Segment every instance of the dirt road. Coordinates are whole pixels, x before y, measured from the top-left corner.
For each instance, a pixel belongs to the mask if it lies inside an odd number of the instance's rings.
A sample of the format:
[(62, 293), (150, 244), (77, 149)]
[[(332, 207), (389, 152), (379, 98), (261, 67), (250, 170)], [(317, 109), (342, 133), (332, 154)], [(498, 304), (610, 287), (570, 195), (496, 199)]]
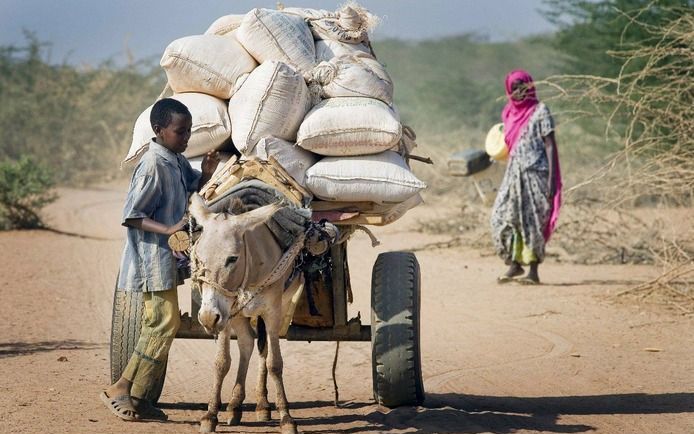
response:
[[(613, 295), (633, 283), (654, 275), (654, 268), (637, 266), (610, 266), (588, 267), (547, 263), (540, 271), (545, 284), (537, 287), (497, 286), (494, 281), (502, 266), (498, 260), (486, 253), (460, 248), (417, 252), (423, 276), (422, 359), (427, 396), (424, 407), (389, 410), (376, 407), (371, 395), (370, 347), (368, 343), (342, 343), (337, 374), (342, 406), (334, 409), (331, 373), (334, 343), (283, 342), (286, 387), (292, 410), (302, 432), (329, 433), (584, 433), (694, 433), (694, 317), (618, 300)], [(171, 419), (165, 423), (124, 423), (112, 416), (97, 398), (109, 380), (108, 343), (113, 288), (124, 232), (118, 225), (125, 188), (124, 184), (96, 190), (61, 190), (61, 199), (47, 210), (52, 227), (84, 235), (79, 237), (43, 231), (0, 232), (0, 379), (0, 431), (10, 433), (196, 433), (211, 386), (213, 341), (178, 340), (173, 344), (162, 402)], [(413, 231), (417, 220), (444, 210), (423, 206), (389, 227), (375, 230), (382, 247), (371, 248), (368, 238), (357, 234), (350, 244), (350, 261), (355, 299), (350, 312), (368, 319), (371, 266), (380, 251), (411, 248), (442, 239)], [(243, 427), (219, 426), (219, 432), (277, 432), (277, 421), (267, 424), (254, 422), (252, 411), (245, 414)], [(254, 404), (254, 358), (248, 383), (248, 409)], [(224, 395), (225, 402), (231, 393), (228, 386)], [(184, 307), (186, 290), (180, 295)]]

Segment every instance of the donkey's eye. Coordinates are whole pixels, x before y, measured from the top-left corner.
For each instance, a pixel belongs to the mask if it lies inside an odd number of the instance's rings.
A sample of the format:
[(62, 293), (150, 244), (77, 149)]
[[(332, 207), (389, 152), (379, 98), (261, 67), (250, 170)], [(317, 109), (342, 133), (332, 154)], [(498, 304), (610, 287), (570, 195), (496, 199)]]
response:
[(236, 256), (228, 256), (225, 262), (225, 267), (232, 265), (238, 260), (238, 257)]

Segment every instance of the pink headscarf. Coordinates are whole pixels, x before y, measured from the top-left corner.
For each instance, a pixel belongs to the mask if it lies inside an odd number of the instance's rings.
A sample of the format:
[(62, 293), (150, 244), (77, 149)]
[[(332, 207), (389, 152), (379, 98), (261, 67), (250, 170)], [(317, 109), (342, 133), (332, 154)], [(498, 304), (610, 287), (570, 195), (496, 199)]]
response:
[[(527, 71), (518, 69), (508, 73), (505, 80), (505, 89), (508, 97), (508, 101), (502, 112), (502, 118), (504, 126), (505, 141), (510, 154), (520, 136), (539, 103), (533, 83), (533, 79)], [(555, 188), (555, 192), (554, 196), (551, 200), (552, 210), (549, 220), (543, 232), (545, 241), (548, 241), (557, 224), (561, 202), (561, 194), (562, 184), (557, 147), (555, 145), (553, 155), (553, 175)], [(512, 98), (512, 85), (515, 80), (520, 80), (528, 86), (524, 99), (519, 101)]]
[[(510, 154), (523, 130), (537, 107), (538, 101), (532, 78), (529, 73), (524, 70), (514, 70), (507, 74), (505, 81), (505, 88), (508, 100), (502, 112), (502, 117), (504, 128), (505, 141)], [(528, 86), (524, 99), (519, 101), (512, 98), (512, 85), (515, 80), (520, 80)]]

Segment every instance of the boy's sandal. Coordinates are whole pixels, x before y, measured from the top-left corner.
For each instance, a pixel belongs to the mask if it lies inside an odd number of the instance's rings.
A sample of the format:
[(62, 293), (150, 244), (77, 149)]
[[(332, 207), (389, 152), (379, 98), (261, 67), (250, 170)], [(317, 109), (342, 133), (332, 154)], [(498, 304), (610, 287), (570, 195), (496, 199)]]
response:
[(508, 283), (514, 280), (514, 278), (506, 275), (502, 275), (497, 277), (497, 283), (499, 284), (503, 284)]
[(150, 400), (144, 399), (133, 398), (132, 397), (132, 401), (140, 419), (149, 420), (157, 420), (164, 421), (168, 420), (168, 416), (165, 412), (151, 404)]
[(127, 421), (134, 421), (138, 419), (139, 415), (133, 406), (129, 395), (123, 395), (112, 398), (107, 395), (104, 390), (100, 395), (101, 400), (112, 413), (121, 419)]

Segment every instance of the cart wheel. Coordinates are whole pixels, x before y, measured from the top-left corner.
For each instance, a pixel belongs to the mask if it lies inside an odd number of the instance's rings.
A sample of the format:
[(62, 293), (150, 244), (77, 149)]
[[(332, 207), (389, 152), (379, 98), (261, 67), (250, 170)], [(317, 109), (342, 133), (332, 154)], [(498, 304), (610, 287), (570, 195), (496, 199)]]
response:
[(407, 252), (387, 252), (379, 255), (374, 266), (372, 276), (371, 307), (372, 361), (372, 373), (374, 397), (379, 404), (390, 408), (405, 405), (420, 405), (424, 399), (420, 352), (420, 271), (418, 262), (414, 254)]
[[(115, 382), (119, 379), (127, 364), (137, 344), (141, 329), (141, 325), (144, 312), (143, 292), (120, 291), (115, 288), (114, 296), (111, 331), (110, 350), (111, 381)], [(152, 403), (156, 403), (160, 397), (166, 376), (166, 365), (162, 376), (149, 393), (147, 397)]]

